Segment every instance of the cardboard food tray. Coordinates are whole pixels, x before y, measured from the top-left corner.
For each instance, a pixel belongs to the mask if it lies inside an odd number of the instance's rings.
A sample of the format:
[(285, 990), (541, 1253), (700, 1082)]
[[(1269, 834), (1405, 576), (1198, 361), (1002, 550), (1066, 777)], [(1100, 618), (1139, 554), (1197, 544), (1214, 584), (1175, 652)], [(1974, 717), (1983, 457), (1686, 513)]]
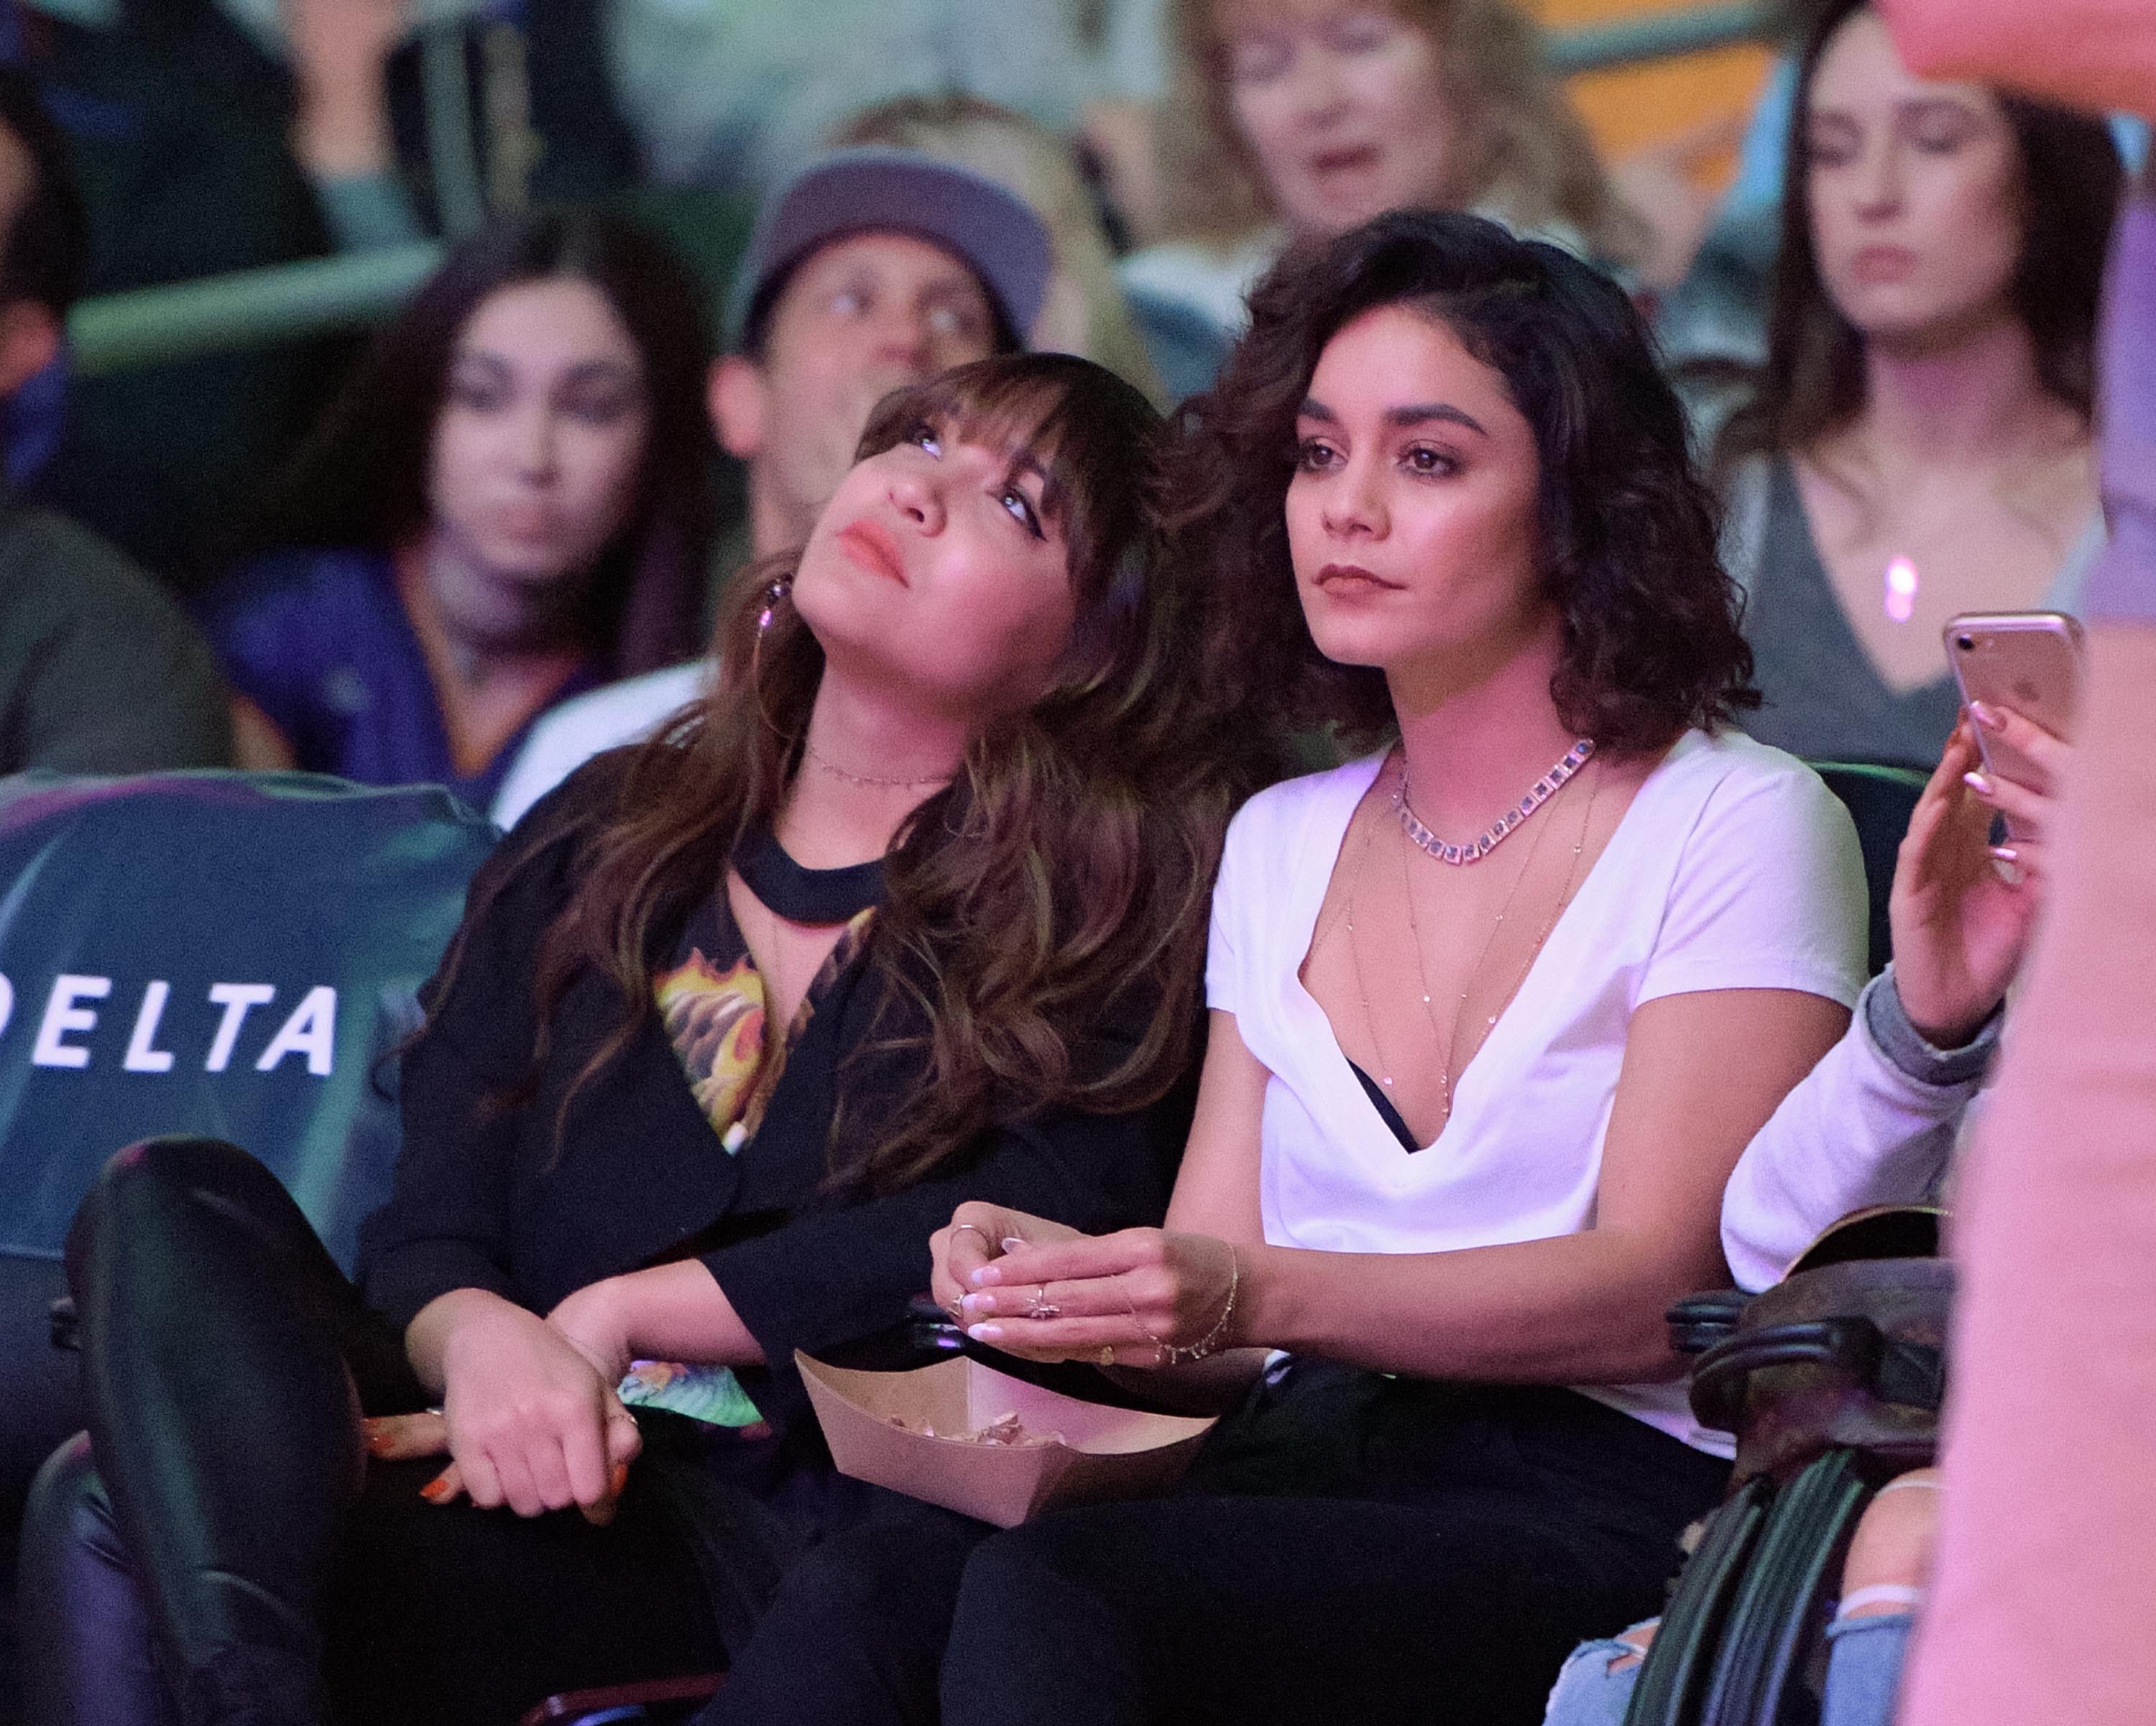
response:
[[(843, 1472), (1006, 1528), (1050, 1508), (1096, 1499), (1132, 1496), (1165, 1485), (1185, 1471), (1217, 1418), (1158, 1414), (1080, 1401), (1001, 1373), (961, 1355), (911, 1371), (886, 1372), (835, 1368), (796, 1351), (795, 1358), (837, 1466)], [(1029, 1433), (1060, 1435), (1060, 1442), (1005, 1446), (941, 1435), (976, 1432), (1013, 1413)]]

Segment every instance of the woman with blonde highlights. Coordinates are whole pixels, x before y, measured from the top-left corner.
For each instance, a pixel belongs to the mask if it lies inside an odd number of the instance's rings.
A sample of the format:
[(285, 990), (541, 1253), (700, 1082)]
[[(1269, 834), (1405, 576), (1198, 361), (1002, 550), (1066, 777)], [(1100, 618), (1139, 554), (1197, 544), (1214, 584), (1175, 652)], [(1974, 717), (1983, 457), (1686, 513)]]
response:
[(1470, 209), (1607, 263), (1629, 263), (1640, 252), (1645, 233), (1614, 194), (1584, 127), (1543, 58), (1539, 27), (1512, 0), (1171, 0), (1177, 88), (1162, 122), (1163, 243), (1128, 261), (1124, 279), (1135, 293), (1194, 304), (1230, 333), (1243, 324), (1243, 296), (1288, 240), (1332, 238), (1390, 208)]
[(338, 1277), (280, 1188), (240, 1150), (208, 1140), (152, 1140), (116, 1158), (77, 1222), (69, 1262), (93, 1390), (91, 1433), (49, 1468), (28, 1543), (40, 1562), (108, 1597), (38, 1652), (33, 1683), (63, 1718), (152, 1721), (168, 1683), (189, 1723), (349, 1718), (502, 1723), (560, 1689), (710, 1669), (741, 1656), (776, 1581), (806, 1544), (866, 1514), (871, 1498), (831, 1471), (792, 1361), (902, 1327), (928, 1273), (925, 1242), (957, 1201), (982, 1190), (1090, 1228), (1158, 1216), (1187, 1104), (1176, 1102), (1197, 1027), (1204, 904), (1248, 752), (1195, 694), (1186, 658), (1202, 608), (1159, 551), (1151, 502), (1163, 424), (1130, 386), (1071, 356), (986, 360), (886, 398), (805, 547), (762, 568), (722, 629), (719, 689), (644, 745), (597, 758), (535, 809), (481, 877), (401, 1072), (405, 1136), (393, 1195), (364, 1227), (358, 1287)]

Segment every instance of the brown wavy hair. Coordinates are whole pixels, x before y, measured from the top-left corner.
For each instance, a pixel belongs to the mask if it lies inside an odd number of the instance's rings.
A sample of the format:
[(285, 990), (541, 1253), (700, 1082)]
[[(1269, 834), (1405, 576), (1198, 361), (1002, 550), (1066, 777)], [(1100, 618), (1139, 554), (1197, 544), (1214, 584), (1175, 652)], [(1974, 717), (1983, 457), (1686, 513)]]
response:
[[(1561, 223), (1576, 230), (1598, 254), (1611, 262), (1630, 263), (1646, 248), (1645, 226), (1615, 194), (1581, 119), (1547, 62), (1540, 26), (1512, 0), (1391, 0), (1386, 9), (1440, 44), (1447, 101), (1457, 112), (1470, 166), (1464, 184), (1452, 189), (1459, 206), (1491, 204), (1511, 223), (1532, 228)], [(1222, 0), (1169, 0), (1175, 90), (1163, 112), (1159, 149), (1164, 196), (1163, 229), (1171, 237), (1231, 243), (1276, 219), (1261, 173), (1233, 119), (1226, 42), (1218, 23)]]
[[(894, 839), (867, 956), (883, 991), (867, 1052), (918, 1056), (912, 1083), (870, 1133), (846, 1131), (845, 1073), (830, 1140), (830, 1183), (880, 1192), (911, 1183), (964, 1150), (983, 1129), (1061, 1104), (1102, 1114), (1142, 1108), (1164, 1097), (1188, 1065), (1197, 1024), (1209, 894), (1228, 817), (1258, 771), (1247, 730), (1232, 727), (1187, 669), (1187, 645), (1208, 626), (1199, 594), (1181, 566), (1162, 556), (1156, 499), (1165, 425), (1137, 390), (1099, 366), (1068, 355), (991, 357), (885, 397), (864, 433), (857, 459), (884, 452), (923, 424), (1038, 462), (1048, 476), (1042, 505), (1063, 536), (1077, 616), (1070, 640), (1040, 698), (979, 730), (952, 785), (925, 802)], [(741, 838), (775, 822), (798, 767), (824, 658), (815, 637), (783, 598), (759, 635), (758, 614), (798, 553), (751, 566), (719, 627), (717, 693), (683, 713), (633, 756), (614, 805), (579, 841), (578, 892), (542, 936), (533, 983), (540, 1027), (532, 1072), (546, 1059), (547, 1020), (579, 975), (598, 972), (621, 992), (625, 1017), (577, 1075), (570, 1099), (624, 1050), (652, 1014), (651, 961), (670, 928), (721, 882)]]
[(1295, 729), (1331, 725), (1350, 746), (1373, 744), (1393, 733), (1394, 715), (1383, 672), (1326, 659), (1303, 619), (1288, 545), (1283, 503), (1295, 464), (1296, 421), (1322, 349), (1351, 320), (1380, 306), (1407, 305), (1444, 324), (1478, 361), (1501, 374), (1510, 398), (1532, 428), (1538, 456), (1537, 533), (1544, 583), (1561, 616), (1562, 646), (1550, 693), (1566, 725), (1614, 752), (1662, 749), (1688, 727), (1714, 725), (1758, 703), (1735, 587), (1718, 559), (1717, 507), (1690, 454), (1686, 419), (1636, 309), (1609, 278), (1558, 246), (1517, 238), (1497, 223), (1460, 213), (1392, 212), (1330, 242), (1292, 249), (1251, 292), (1251, 327), (1227, 361), (1214, 391), (1185, 407), (1188, 425), (1168, 518), (1170, 530), (1209, 564), (1222, 599), (1239, 621), (1235, 653), (1214, 668), (1231, 700)]
[[(2030, 332), (2041, 387), (2087, 421), (2094, 415), (2096, 326), (2109, 237), (2123, 192), (2124, 170), (2111, 130), (2102, 120), (1998, 90), (1994, 93), (2018, 148), (2025, 227), (2011, 294), (2014, 308)], [(1782, 190), (1780, 241), (1773, 279), (1766, 364), (1755, 376), (1748, 400), (1732, 416), (1717, 441), (1715, 464), (1718, 471), (1748, 456), (1806, 448), (1855, 420), (1866, 406), (1864, 338), (1835, 305), (1819, 269), (1807, 199), (1810, 95), (1820, 61), (1840, 28), (1868, 7), (1866, 0), (1832, 0), (1815, 15), (1800, 50)]]

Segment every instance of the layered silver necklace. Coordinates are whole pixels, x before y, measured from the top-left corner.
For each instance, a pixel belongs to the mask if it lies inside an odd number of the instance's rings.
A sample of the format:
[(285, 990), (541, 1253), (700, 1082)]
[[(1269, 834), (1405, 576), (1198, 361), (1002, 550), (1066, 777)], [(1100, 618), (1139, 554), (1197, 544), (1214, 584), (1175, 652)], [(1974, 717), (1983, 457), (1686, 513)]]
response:
[(1443, 841), (1420, 821), (1408, 802), (1408, 780), (1404, 758), (1394, 797), (1396, 814), (1404, 833), (1422, 852), (1442, 863), (1461, 867), (1481, 861), (1555, 794), (1593, 755), (1595, 746), (1593, 739), (1581, 739), (1544, 775), (1532, 786), (1518, 804), (1507, 810), (1492, 825), (1462, 845)]

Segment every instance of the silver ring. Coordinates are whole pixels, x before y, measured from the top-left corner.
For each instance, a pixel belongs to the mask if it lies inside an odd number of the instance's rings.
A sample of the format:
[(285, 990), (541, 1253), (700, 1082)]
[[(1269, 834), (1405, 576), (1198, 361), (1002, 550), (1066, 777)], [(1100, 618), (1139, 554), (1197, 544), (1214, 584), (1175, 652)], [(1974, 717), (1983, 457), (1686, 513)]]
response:
[(1038, 1285), (1023, 1316), (1029, 1319), (1049, 1319), (1060, 1316), (1060, 1309), (1058, 1305), (1045, 1299), (1045, 1284)]

